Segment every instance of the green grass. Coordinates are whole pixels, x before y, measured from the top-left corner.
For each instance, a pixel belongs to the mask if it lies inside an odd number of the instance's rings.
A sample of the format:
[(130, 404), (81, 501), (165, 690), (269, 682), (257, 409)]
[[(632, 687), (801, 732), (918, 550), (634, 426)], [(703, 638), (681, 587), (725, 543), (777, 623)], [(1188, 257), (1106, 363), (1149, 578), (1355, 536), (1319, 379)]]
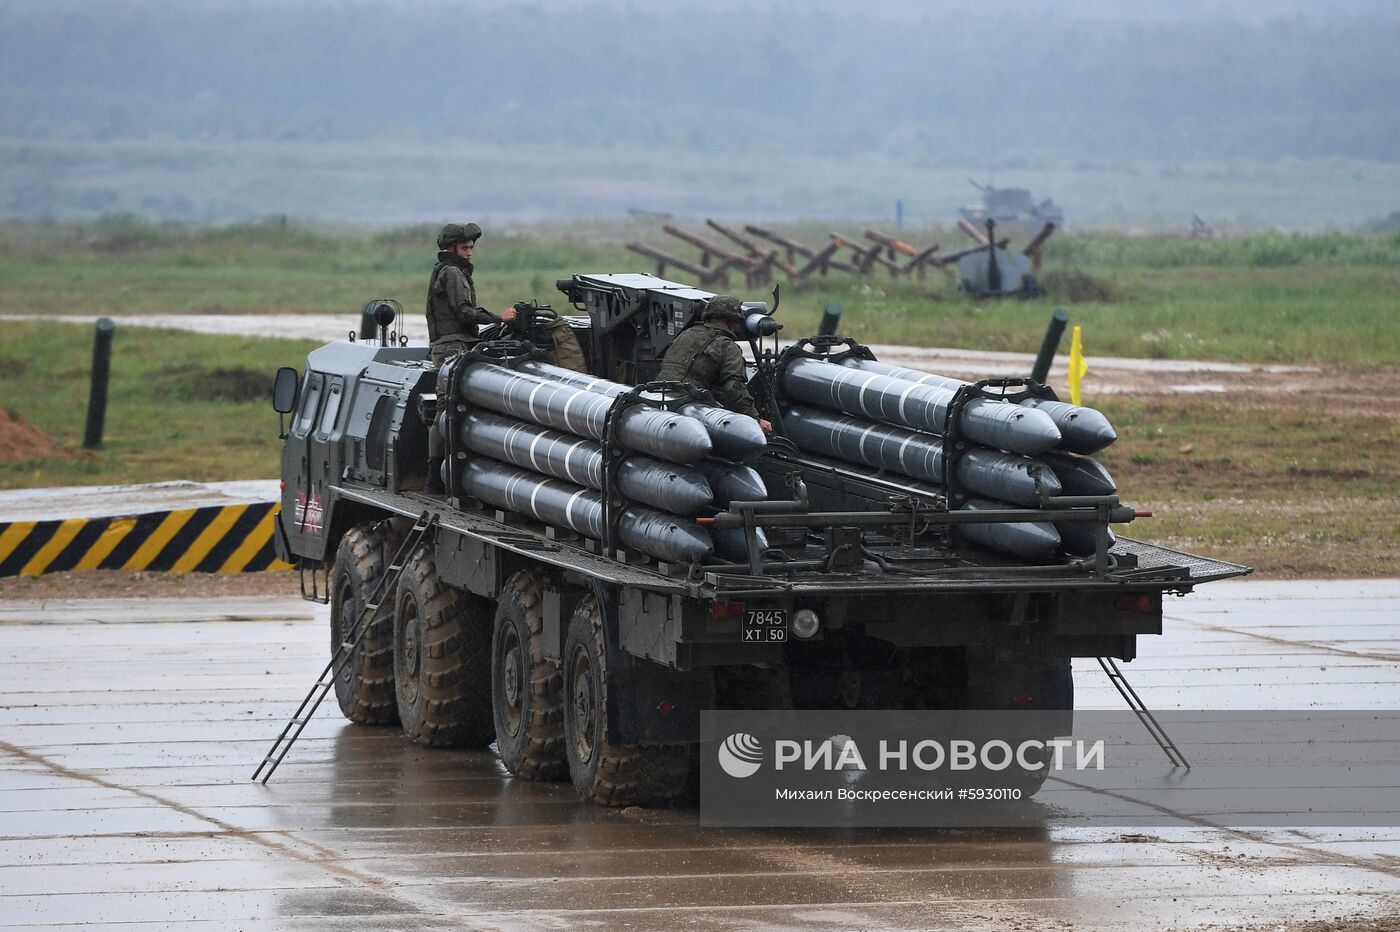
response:
[[(812, 332), (827, 302), (843, 305), (843, 333), (870, 342), (1034, 352), (1052, 306), (1066, 306), (1084, 334), (1088, 354), (1294, 363), (1313, 362), (1363, 368), (1400, 365), (1400, 328), (1395, 325), (1394, 295), (1400, 292), (1400, 237), (1330, 233), (1313, 236), (1262, 234), (1214, 241), (1087, 234), (1051, 240), (1043, 276), (1051, 294), (1035, 302), (967, 300), (939, 273), (922, 282), (838, 275), (786, 285), (782, 316), (790, 333)], [(0, 225), (0, 313), (344, 313), (350, 321), (363, 302), (375, 296), (397, 297), (410, 312), (410, 335), (422, 335), (419, 310), (433, 256), (433, 226), (379, 230), (316, 228), (275, 220), (215, 228), (149, 223), (117, 215), (81, 226), (14, 222)], [(559, 300), (553, 281), (575, 272), (649, 270), (650, 263), (626, 251), (625, 242), (640, 238), (691, 257), (695, 251), (672, 241), (652, 222), (583, 222), (489, 227), (478, 249), (479, 300), (496, 310), (522, 299)], [(810, 222), (785, 228), (813, 245), (833, 226), (855, 236), (860, 224)], [(912, 243), (943, 242), (945, 251), (962, 246), (960, 233), (930, 228), (903, 232)]]
[(1129, 535), (1256, 566), (1269, 576), (1383, 577), (1400, 575), (1400, 527), (1392, 518), (1400, 502), (1400, 419), (1375, 408), (1350, 410), (1332, 405), (1295, 405), (1285, 398), (1193, 400), (1174, 397), (1142, 399), (1111, 398), (1098, 405), (1117, 427), (1121, 440), (1097, 457), (1113, 472), (1126, 501), (1155, 513), (1125, 529)]
[(58, 455), (0, 463), (0, 488), (14, 488), (146, 482), (175, 479), (218, 480), (276, 477), (278, 470), (277, 418), (270, 406), (271, 377), (279, 365), (301, 366), (314, 344), (243, 337), (219, 338), (164, 331), (119, 330), (115, 336), (104, 447), (92, 452), (81, 450), (89, 382), (92, 330), (87, 326), (22, 323), (8, 325), (0, 349), (0, 394), (9, 413), (19, 415), (51, 436), (60, 448)]

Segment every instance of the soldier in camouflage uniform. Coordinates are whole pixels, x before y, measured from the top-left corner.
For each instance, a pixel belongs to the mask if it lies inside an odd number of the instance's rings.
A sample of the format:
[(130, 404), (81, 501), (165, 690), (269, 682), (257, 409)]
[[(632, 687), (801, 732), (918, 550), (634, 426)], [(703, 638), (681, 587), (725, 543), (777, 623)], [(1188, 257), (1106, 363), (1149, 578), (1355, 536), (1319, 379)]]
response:
[[(432, 363), (441, 371), (444, 362), (478, 342), (479, 325), (514, 319), (515, 309), (508, 309), (499, 318), (476, 304), (476, 294), (472, 276), (474, 268), (471, 260), (476, 242), (483, 233), (476, 223), (445, 225), (438, 236), (438, 261), (433, 270), (428, 289), (426, 311)], [(441, 477), (442, 465), (445, 454), (445, 442), (437, 426), (439, 418), (435, 416), (429, 427), (429, 460), (427, 472), (427, 491), (439, 493), (445, 492)], [(445, 410), (446, 386), (439, 375), (436, 416)]]
[(476, 294), (472, 277), (474, 268), (471, 260), (475, 245), (483, 232), (476, 223), (454, 224), (445, 225), (438, 237), (438, 261), (433, 270), (428, 290), (426, 311), (431, 355), (435, 366), (440, 367), (444, 361), (477, 341), (479, 325), (514, 319), (515, 309), (509, 309), (499, 318), (476, 304)]
[(735, 341), (744, 326), (742, 303), (735, 296), (719, 295), (709, 300), (702, 315), (703, 324), (686, 328), (667, 348), (659, 375), (660, 380), (686, 382), (709, 391), (722, 406), (757, 419), (765, 432), (771, 431), (771, 424), (761, 417), (748, 390), (743, 355)]

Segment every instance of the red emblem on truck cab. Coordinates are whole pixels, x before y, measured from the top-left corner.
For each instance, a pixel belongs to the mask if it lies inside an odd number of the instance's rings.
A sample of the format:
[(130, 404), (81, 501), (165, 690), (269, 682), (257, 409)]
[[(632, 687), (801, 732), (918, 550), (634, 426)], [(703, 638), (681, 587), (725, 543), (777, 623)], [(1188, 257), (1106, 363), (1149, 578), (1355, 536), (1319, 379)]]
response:
[(294, 515), (297, 531), (319, 535), (324, 532), (323, 520), (324, 510), (321, 500), (313, 494), (300, 494), (296, 500)]

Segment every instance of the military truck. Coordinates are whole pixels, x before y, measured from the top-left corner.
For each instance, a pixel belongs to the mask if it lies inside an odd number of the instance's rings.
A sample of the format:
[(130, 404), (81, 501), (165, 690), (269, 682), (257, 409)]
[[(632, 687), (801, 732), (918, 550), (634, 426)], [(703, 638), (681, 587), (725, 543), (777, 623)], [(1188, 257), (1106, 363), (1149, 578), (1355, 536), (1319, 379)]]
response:
[[(663, 804), (685, 793), (694, 773), (702, 709), (1073, 708), (1073, 657), (1134, 659), (1139, 636), (1162, 633), (1162, 598), (1249, 570), (1109, 533), (1138, 515), (1114, 496), (1050, 496), (1036, 509), (958, 509), (949, 490), (800, 450), (783, 438), (781, 368), (793, 358), (773, 343), (775, 306), (751, 302), (752, 389), (761, 411), (776, 424), (774, 438), (751, 463), (770, 491), (767, 501), (733, 501), (704, 521), (740, 534), (740, 555), (667, 561), (625, 545), (620, 536), (616, 469), (599, 495), (608, 516), (595, 537), (466, 494), (462, 477), (475, 458), (454, 439), (474, 412), (453, 374), (473, 361), (462, 356), (435, 373), (425, 346), (394, 337), (386, 311), (377, 338), (334, 341), (309, 353), (304, 370), (279, 371), (273, 405), (291, 418), (282, 431), (283, 500), (276, 531), (277, 555), (299, 567), (305, 597), (330, 603), (330, 654), (322, 695), (332, 687), (341, 711), (352, 723), (398, 723), (409, 740), (430, 746), (495, 747), (507, 770), (522, 780), (570, 780), (580, 795), (607, 805)], [(654, 382), (664, 350), (712, 295), (647, 275), (576, 275), (557, 284), (578, 313), (570, 318), (594, 374), (635, 387), (612, 401), (611, 427), (626, 408), (672, 411), (695, 400), (679, 385)], [(1028, 520), (1078, 521), (1093, 530), (1089, 554), (1027, 560), (978, 545), (958, 530), (972, 524), (1009, 527)], [(489, 332), (471, 354), (504, 369), (539, 356), (529, 345)], [(425, 493), (429, 424), (442, 406), (447, 496)], [(822, 337), (800, 342), (808, 358), (856, 350), (854, 341)], [(978, 382), (959, 393), (961, 405), (993, 390)]]

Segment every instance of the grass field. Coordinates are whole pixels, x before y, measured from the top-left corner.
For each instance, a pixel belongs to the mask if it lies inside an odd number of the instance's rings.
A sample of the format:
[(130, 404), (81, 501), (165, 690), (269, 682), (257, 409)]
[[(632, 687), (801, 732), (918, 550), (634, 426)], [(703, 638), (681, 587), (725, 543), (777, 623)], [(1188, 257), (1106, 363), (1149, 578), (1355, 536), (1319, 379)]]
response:
[(0, 405), (11, 418), (18, 415), (52, 437), (58, 448), (55, 455), (0, 463), (0, 487), (13, 488), (148, 482), (184, 478), (198, 480), (275, 477), (277, 473), (277, 419), (269, 404), (272, 375), (280, 365), (302, 366), (313, 344), (245, 337), (215, 338), (161, 331), (120, 331), (115, 337), (104, 448), (90, 452), (81, 449), (88, 390), (92, 335), (90, 327), (21, 323), (9, 325), (0, 347)]
[[(1054, 240), (1044, 277), (1063, 292), (1048, 301), (979, 303), (957, 297), (941, 278), (923, 283), (842, 277), (786, 291), (781, 316), (795, 332), (811, 331), (825, 302), (842, 303), (844, 330), (865, 341), (1033, 351), (1050, 308), (1063, 303), (1084, 329), (1090, 354), (1317, 363), (1392, 382), (1400, 355), (1393, 297), (1400, 292), (1400, 242), (1393, 237), (1328, 235), (1311, 237), (1257, 236), (1213, 242), (1090, 236)], [(1129, 499), (1158, 515), (1131, 528), (1132, 535), (1251, 563), (1269, 575), (1399, 575), (1400, 533), (1393, 518), (1400, 479), (1400, 417), (1387, 406), (1280, 396), (1230, 396), (1209, 398), (1108, 396), (1095, 400), (1119, 428), (1122, 440), (1103, 455)], [(300, 365), (310, 343), (123, 329), (117, 337), (106, 445), (100, 452), (80, 451), (92, 330), (85, 326), (15, 322), (0, 337), (0, 406), (54, 438), (53, 454), (0, 463), (0, 488), (276, 476), (276, 419), (267, 402), (271, 374), (279, 365)], [(83, 227), (9, 223), (0, 228), (0, 313), (344, 312), (349, 324), (363, 300), (378, 294), (399, 297), (416, 327), (433, 230), (419, 227), (387, 231), (311, 229), (274, 222), (206, 229), (150, 225), (118, 218)], [(642, 267), (621, 247), (630, 236), (662, 240), (647, 226), (597, 223), (586, 232), (543, 226), (487, 233), (478, 262), (482, 301), (495, 309), (524, 297), (550, 298), (553, 279), (581, 270), (618, 271)], [(797, 225), (792, 234), (813, 242), (821, 229)], [(947, 231), (923, 231), (915, 242), (949, 238)], [(1088, 292), (1097, 300), (1075, 302), (1067, 297)]]
[[(787, 286), (781, 315), (794, 333), (813, 330), (827, 302), (843, 305), (843, 332), (864, 341), (1026, 351), (1035, 350), (1051, 306), (1066, 306), (1083, 329), (1090, 354), (1278, 362), (1322, 362), (1361, 368), (1400, 365), (1400, 327), (1395, 324), (1395, 295), (1400, 292), (1400, 236), (1257, 234), (1215, 241), (1085, 234), (1052, 239), (1042, 276), (1051, 294), (1035, 302), (977, 302), (965, 299), (942, 274), (922, 282), (840, 275)], [(218, 228), (192, 228), (113, 217), (83, 226), (10, 222), (0, 226), (0, 313), (345, 313), (349, 321), (364, 301), (377, 296), (397, 297), (409, 311), (409, 334), (422, 335), (419, 311), (433, 255), (433, 228), (413, 227), (383, 231), (313, 228), (273, 221)], [(655, 223), (582, 222), (490, 230), (479, 246), (477, 279), (481, 302), (494, 310), (531, 297), (547, 302), (560, 298), (552, 282), (578, 271), (648, 271), (649, 263), (623, 248), (631, 238), (664, 244), (668, 239)], [(903, 232), (913, 243), (941, 242), (945, 251), (962, 246), (960, 233), (930, 228)], [(800, 240), (818, 244), (833, 225), (808, 223), (787, 228)], [(857, 223), (834, 225), (858, 236)]]

